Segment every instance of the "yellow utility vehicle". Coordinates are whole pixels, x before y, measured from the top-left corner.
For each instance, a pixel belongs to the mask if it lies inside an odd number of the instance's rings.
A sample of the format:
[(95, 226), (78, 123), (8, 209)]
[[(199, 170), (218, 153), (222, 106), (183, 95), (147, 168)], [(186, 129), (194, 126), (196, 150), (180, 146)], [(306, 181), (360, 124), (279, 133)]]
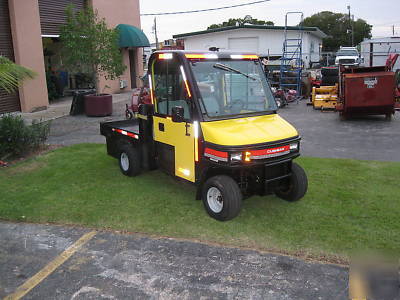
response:
[(270, 87), (265, 77), (260, 60), (256, 55), (220, 52), (158, 51), (153, 53), (149, 61), (148, 75), (151, 98), (151, 104), (140, 104), (137, 119), (101, 123), (101, 133), (106, 137), (108, 154), (118, 158), (121, 171), (124, 175), (134, 176), (145, 170), (158, 168), (177, 178), (198, 185), (196, 199), (202, 199), (206, 210), (211, 217), (223, 221), (231, 219), (239, 214), (243, 198), (254, 194), (263, 195), (275, 193), (279, 197), (288, 201), (297, 201), (305, 195), (308, 184), (307, 177), (303, 169), (292, 160), (299, 156), (300, 141), (299, 132), (277, 114), (277, 107)]

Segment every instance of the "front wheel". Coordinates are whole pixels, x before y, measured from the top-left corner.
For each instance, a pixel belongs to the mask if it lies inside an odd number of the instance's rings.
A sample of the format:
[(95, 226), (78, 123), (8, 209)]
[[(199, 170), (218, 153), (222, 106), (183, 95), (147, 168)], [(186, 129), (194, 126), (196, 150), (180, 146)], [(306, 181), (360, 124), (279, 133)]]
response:
[(208, 179), (205, 183), (202, 190), (202, 198), (204, 206), (208, 214), (212, 217), (220, 221), (225, 221), (230, 220), (237, 216), (241, 210), (242, 198), (242, 194), (238, 185), (235, 180), (228, 176), (222, 175), (218, 175)]
[(274, 193), (280, 198), (292, 202), (297, 201), (304, 197), (305, 193), (307, 192), (308, 186), (308, 181), (307, 176), (305, 172), (302, 167), (297, 164), (293, 162), (292, 165), (292, 173), (289, 180), (290, 180), (289, 184), (284, 186), (278, 187)]

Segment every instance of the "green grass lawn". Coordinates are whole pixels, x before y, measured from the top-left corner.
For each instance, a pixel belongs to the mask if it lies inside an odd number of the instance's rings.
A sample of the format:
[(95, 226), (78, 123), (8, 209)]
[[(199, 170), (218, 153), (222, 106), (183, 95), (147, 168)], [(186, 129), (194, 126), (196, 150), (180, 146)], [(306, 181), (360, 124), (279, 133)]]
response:
[(83, 144), (56, 150), (0, 170), (0, 219), (33, 222), (52, 222), (62, 224), (77, 224), (86, 226), (146, 233), (157, 235), (201, 240), (235, 246), (242, 246), (308, 256), (346, 259), (353, 251), (366, 250), (380, 250), (391, 254), (400, 252), (400, 163), (350, 160), (346, 159), (298, 158), (298, 162), (306, 170), (309, 180), (309, 191), (304, 199), (295, 203), (288, 203), (274, 196), (252, 198), (245, 200), (241, 214), (232, 221), (221, 223), (207, 216), (201, 201), (195, 201), (195, 187), (178, 181), (158, 171), (148, 172), (134, 178), (123, 176), (120, 172), (117, 161), (106, 154), (105, 145)]

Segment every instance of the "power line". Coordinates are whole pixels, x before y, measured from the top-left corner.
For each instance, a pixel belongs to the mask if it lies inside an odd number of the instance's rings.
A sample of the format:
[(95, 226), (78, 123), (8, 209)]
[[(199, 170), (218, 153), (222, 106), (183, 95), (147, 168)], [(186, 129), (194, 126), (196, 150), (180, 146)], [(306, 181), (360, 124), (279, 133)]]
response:
[(225, 9), (239, 7), (257, 4), (270, 1), (271, 0), (259, 0), (261, 1), (256, 1), (247, 3), (234, 5), (216, 8), (202, 9), (198, 10), (186, 11), (173, 12), (159, 13), (151, 13), (139, 14), (142, 16), (150, 16), (167, 15), (186, 14), (191, 13), (195, 13), (208, 11), (212, 11)]

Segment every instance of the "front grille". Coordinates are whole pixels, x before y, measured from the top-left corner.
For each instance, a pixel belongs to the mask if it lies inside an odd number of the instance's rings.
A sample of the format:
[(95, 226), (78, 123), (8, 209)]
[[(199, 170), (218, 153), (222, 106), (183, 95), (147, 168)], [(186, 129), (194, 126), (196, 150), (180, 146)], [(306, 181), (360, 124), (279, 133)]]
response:
[(353, 59), (340, 59), (339, 62), (339, 64), (354, 64), (355, 62), (355, 60)]

